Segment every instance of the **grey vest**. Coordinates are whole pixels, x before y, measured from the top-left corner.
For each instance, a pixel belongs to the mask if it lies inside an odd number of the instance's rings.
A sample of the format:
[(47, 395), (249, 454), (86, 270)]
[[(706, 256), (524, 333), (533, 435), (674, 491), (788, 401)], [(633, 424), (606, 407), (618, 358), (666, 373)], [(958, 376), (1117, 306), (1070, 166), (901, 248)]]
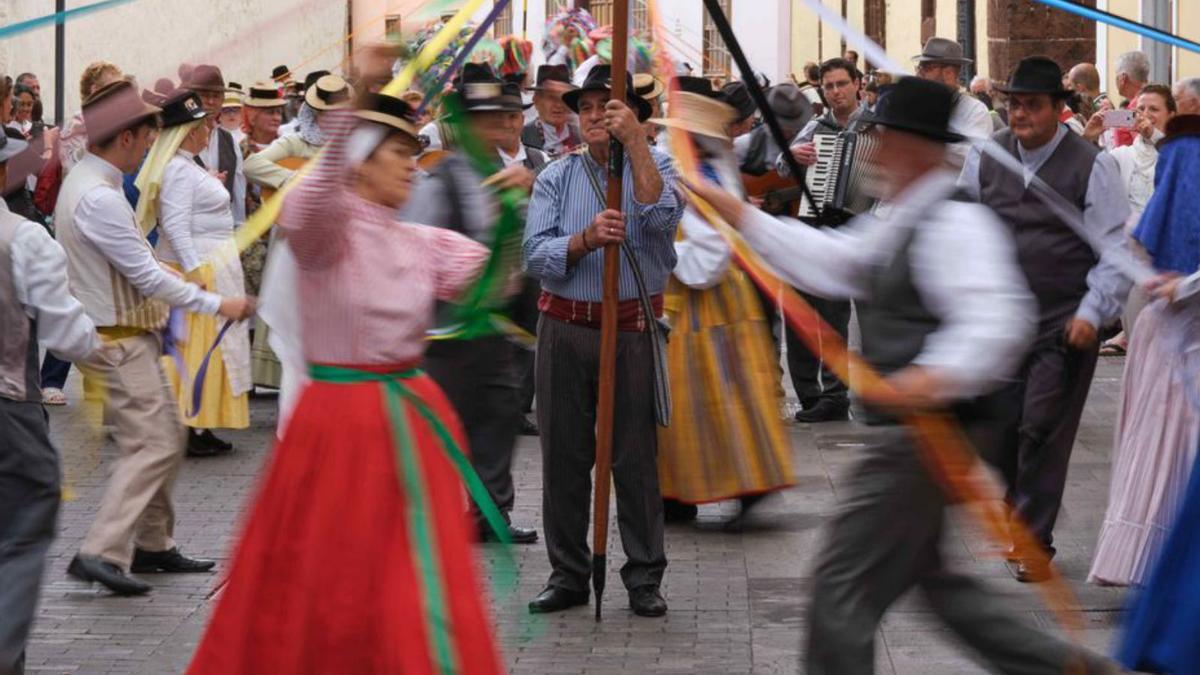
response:
[[(1039, 335), (1061, 331), (1068, 318), (1074, 315), (1087, 289), (1086, 276), (1098, 259), (1091, 247), (1065, 224), (1024, 185), (1023, 177), (1010, 172), (985, 154), (979, 167), (980, 201), (992, 209), (1013, 231), (1020, 266), (1039, 305)], [(1099, 149), (1073, 133), (1068, 133), (1036, 174), (1068, 201), (1083, 211), (1090, 177)], [(1015, 157), (1019, 157), (1016, 138), (1007, 128), (992, 137)]]
[(39, 384), (39, 360), (36, 323), (26, 315), (23, 305), (17, 300), (11, 252), (11, 247), (19, 225), (25, 219), (5, 211), (0, 211), (0, 324), (3, 328), (0, 332), (0, 397), (18, 401), (41, 401), (41, 392)]
[(889, 375), (909, 365), (923, 350), (926, 339), (940, 327), (942, 321), (925, 306), (913, 281), (910, 254), (912, 243), (919, 234), (919, 224), (911, 228), (907, 237), (888, 263), (874, 271), (868, 285), (869, 301), (856, 300), (862, 343), (862, 356), (883, 375)]

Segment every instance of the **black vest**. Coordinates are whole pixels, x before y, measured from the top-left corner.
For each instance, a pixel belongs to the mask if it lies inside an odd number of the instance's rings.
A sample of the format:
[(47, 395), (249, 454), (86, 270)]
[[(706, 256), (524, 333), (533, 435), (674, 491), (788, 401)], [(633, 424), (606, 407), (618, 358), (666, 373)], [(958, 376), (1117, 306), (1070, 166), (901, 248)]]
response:
[[(1011, 228), (1014, 235), (1019, 263), (1039, 306), (1039, 335), (1045, 335), (1062, 330), (1067, 320), (1074, 315), (1088, 289), (1086, 276), (1098, 259), (1091, 246), (1077, 235), (1025, 186), (1023, 177), (1006, 169), (985, 154), (979, 166), (980, 202), (992, 209)], [(1036, 175), (1072, 204), (1083, 210), (1090, 178), (1099, 149), (1075, 134), (1068, 132), (1059, 145), (1038, 171)], [(1018, 159), (1017, 140), (1009, 129), (995, 133), (994, 140)]]

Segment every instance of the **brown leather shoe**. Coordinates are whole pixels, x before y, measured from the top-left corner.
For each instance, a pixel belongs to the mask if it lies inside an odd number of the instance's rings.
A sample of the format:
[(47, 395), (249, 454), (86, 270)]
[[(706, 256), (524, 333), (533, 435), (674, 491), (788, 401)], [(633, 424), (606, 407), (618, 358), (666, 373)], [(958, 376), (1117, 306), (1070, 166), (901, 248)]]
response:
[(1006, 566), (1013, 577), (1018, 581), (1024, 583), (1040, 583), (1048, 580), (1052, 574), (1049, 562), (1029, 559), (1006, 560)]

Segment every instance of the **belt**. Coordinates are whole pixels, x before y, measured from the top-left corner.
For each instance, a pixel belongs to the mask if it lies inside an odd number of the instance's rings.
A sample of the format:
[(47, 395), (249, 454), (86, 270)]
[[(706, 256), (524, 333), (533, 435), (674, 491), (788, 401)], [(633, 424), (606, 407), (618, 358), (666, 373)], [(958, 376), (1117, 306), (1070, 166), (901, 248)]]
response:
[(96, 328), (97, 333), (103, 340), (112, 341), (152, 334), (150, 330), (139, 328), (120, 326), (105, 326)]
[[(558, 296), (543, 290), (538, 301), (538, 308), (543, 314), (560, 321), (571, 324), (582, 325), (596, 329), (601, 328), (602, 303), (573, 300)], [(646, 319), (646, 314), (638, 299), (619, 301), (617, 310), (618, 330), (626, 332), (647, 332), (649, 328)], [(661, 316), (663, 311), (663, 294), (650, 296), (650, 302), (655, 316)]]

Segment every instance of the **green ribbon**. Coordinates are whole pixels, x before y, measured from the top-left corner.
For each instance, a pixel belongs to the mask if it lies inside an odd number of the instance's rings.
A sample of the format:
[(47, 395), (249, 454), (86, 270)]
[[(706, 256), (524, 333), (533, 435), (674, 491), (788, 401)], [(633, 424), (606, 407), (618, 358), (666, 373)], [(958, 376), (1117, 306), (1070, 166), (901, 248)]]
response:
[(440, 673), (447, 675), (459, 672), (455, 652), (451, 646), (452, 618), (446, 599), (440, 572), (441, 567), (432, 525), (433, 519), (423, 484), (420, 456), (416, 450), (406, 411), (406, 404), (411, 405), (432, 428), (474, 501), (499, 540), (505, 544), (498, 584), (511, 586), (515, 577), (509, 546), (511, 542), (506, 522), (465, 455), (446, 426), (422, 398), (408, 387), (404, 381), (423, 374), (418, 368), (392, 373), (380, 373), (329, 365), (309, 364), (309, 374), (313, 381), (340, 384), (378, 383), (381, 387), (391, 427), (399, 477), (406, 501), (406, 511), (416, 550), (416, 563), (423, 585), (426, 626)]
[[(437, 340), (453, 339), (466, 340), (497, 334), (511, 334), (512, 325), (501, 312), (510, 302), (506, 292), (512, 273), (521, 265), (521, 250), (524, 226), (521, 211), (527, 197), (518, 187), (497, 191), (499, 206), (499, 219), (493, 231), (493, 239), (490, 246), (491, 254), (479, 278), (461, 293), (453, 306), (450, 324), (431, 332), (430, 338)], [(487, 152), (478, 139), (465, 128), (465, 116), (461, 106), (455, 96), (445, 96), (442, 101), (446, 116), (443, 123), (453, 131), (451, 135), (473, 169), (485, 177), (500, 170), (494, 157)]]

